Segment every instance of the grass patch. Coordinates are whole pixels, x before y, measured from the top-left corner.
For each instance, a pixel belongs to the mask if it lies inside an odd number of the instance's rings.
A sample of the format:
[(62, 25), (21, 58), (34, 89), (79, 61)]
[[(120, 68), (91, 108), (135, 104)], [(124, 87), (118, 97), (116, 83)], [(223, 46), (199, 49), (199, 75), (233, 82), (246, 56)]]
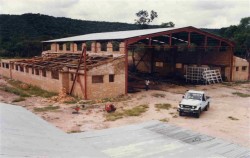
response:
[(0, 90), (2, 90), (9, 93), (12, 93), (21, 97), (30, 97), (30, 95), (26, 93), (26, 92), (16, 88), (12, 87), (4, 86), (5, 87), (0, 87)]
[(55, 106), (49, 105), (50, 106), (39, 108), (35, 107), (33, 110), (36, 112), (43, 112), (52, 111), (56, 110), (60, 108), (59, 106)]
[(72, 130), (70, 131), (66, 132), (68, 133), (80, 133), (82, 131), (78, 130)]
[(165, 122), (169, 122), (169, 119), (168, 118), (164, 118), (159, 120), (160, 121)]
[(25, 97), (27, 97), (31, 96), (31, 95), (44, 97), (47, 98), (49, 98), (58, 94), (54, 92), (49, 92), (40, 88), (36, 86), (28, 85), (30, 84), (25, 84), (19, 81), (13, 80), (8, 80), (7, 82), (15, 88), (13, 89), (16, 89), (19, 93), (29, 95)]
[(72, 100), (64, 101), (65, 104), (74, 104), (78, 103), (80, 99), (76, 98), (72, 98)]
[(232, 120), (239, 120), (239, 119), (232, 116), (227, 117)]
[(150, 94), (154, 97), (159, 98), (163, 98), (167, 95), (159, 93), (158, 93), (157, 93)]
[(21, 97), (18, 98), (13, 100), (12, 102), (18, 102), (25, 101), (25, 98)]
[(232, 94), (236, 95), (240, 97), (250, 97), (250, 95), (248, 94), (243, 93), (239, 92), (233, 92)]
[(237, 84), (241, 84), (250, 83), (250, 80), (245, 80), (247, 81), (236, 81), (233, 83)]
[(242, 81), (228, 82), (223, 82), (222, 84), (226, 86), (236, 86), (242, 84), (250, 83), (250, 81), (248, 80), (246, 81)]
[(121, 112), (112, 112), (114, 113), (110, 113), (106, 115), (106, 121), (113, 121), (123, 118), (124, 114)]
[(167, 103), (162, 103), (160, 104), (155, 104), (155, 108), (158, 110), (164, 109), (169, 110), (171, 108), (171, 104)]
[(149, 107), (148, 105), (144, 104), (145, 105), (140, 105), (135, 107), (131, 109), (124, 110), (124, 114), (128, 116), (139, 116), (143, 113), (146, 112)]
[(32, 95), (38, 96), (42, 97), (49, 98), (53, 96), (55, 96), (58, 94), (54, 92), (49, 92), (45, 90), (43, 90), (38, 87), (34, 86), (30, 86), (29, 90), (28, 88), (27, 91), (27, 92), (31, 94)]
[(118, 111), (112, 113), (108, 113), (106, 116), (106, 121), (114, 121), (122, 118), (128, 116), (139, 116), (143, 113), (146, 112), (149, 107), (148, 105), (144, 104), (142, 105), (140, 105), (133, 108), (124, 110), (120, 112), (116, 112)]
[(112, 98), (104, 98), (96, 100), (82, 101), (78, 103), (83, 104), (96, 104), (100, 103), (115, 102), (119, 102), (126, 101), (131, 99), (131, 97), (126, 95), (119, 95), (119, 96)]
[(171, 115), (175, 115), (177, 113), (173, 112), (168, 113)]
[(231, 82), (222, 82), (223, 85), (228, 86), (233, 86), (235, 85)]

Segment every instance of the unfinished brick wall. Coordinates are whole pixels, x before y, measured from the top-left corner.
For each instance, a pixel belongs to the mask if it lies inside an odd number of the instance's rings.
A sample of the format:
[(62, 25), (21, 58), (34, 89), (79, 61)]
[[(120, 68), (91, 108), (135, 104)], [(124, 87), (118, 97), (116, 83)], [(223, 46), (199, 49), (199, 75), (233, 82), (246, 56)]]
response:
[[(120, 42), (119, 45), (119, 51), (113, 51), (113, 46), (111, 41), (108, 41), (107, 44), (107, 51), (101, 51), (101, 46), (100, 42), (92, 41), (91, 46), (91, 51), (86, 51), (88, 52), (105, 53), (105, 52), (109, 53), (120, 54), (124, 54), (125, 52), (125, 46), (124, 42)], [(46, 52), (50, 52), (67, 53), (81, 53), (81, 51), (79, 50), (77, 50), (77, 44), (75, 43), (70, 43), (70, 50), (66, 50), (66, 43), (63, 43), (63, 50), (60, 50), (59, 48), (59, 44), (57, 43), (51, 43), (51, 45), (50, 50), (44, 51)], [(86, 45), (86, 43), (82, 43), (82, 46)]]
[[(0, 75), (10, 78), (11, 78), (11, 72), (10, 71), (11, 67), (9, 61), (4, 60), (0, 60), (0, 66), (1, 64), (0, 69)], [(7, 69), (6, 64), (9, 64), (9, 66)]]
[(60, 74), (59, 79), (59, 80), (51, 78), (51, 73), (50, 71), (46, 71), (46, 77), (43, 77), (42, 74), (41, 70), (39, 70), (39, 75), (36, 75), (34, 71), (34, 74), (32, 74), (32, 68), (29, 68), (29, 73), (18, 71), (17, 72), (14, 68), (12, 71), (12, 78), (16, 80), (18, 80), (25, 83), (37, 86), (45, 90), (51, 91), (54, 92), (60, 92), (62, 88), (62, 78)]
[[(88, 72), (87, 85), (89, 86), (87, 87), (88, 93), (88, 98), (92, 99), (93, 98), (102, 98), (115, 97), (119, 95), (125, 94), (125, 68), (124, 70), (125, 65), (124, 58), (121, 59), (117, 60), (116, 60), (111, 63), (108, 63), (92, 69)], [(103, 75), (103, 83), (92, 83), (92, 76), (95, 75)], [(109, 75), (114, 75), (114, 82), (109, 82)]]
[[(125, 94), (125, 72), (124, 65), (125, 67), (124, 58), (121, 58), (109, 63), (101, 65), (97, 67), (90, 69), (87, 73), (87, 98), (89, 99), (104, 98), (115, 97), (119, 95)], [(80, 74), (77, 79), (73, 90), (73, 95), (78, 96), (82, 98), (84, 98), (85, 89), (84, 74), (84, 70), (79, 71)], [(72, 76), (71, 73), (74, 74), (75, 71), (76, 70), (70, 70), (68, 74), (68, 76), (64, 76), (69, 80), (68, 88), (66, 88), (69, 93), (73, 83), (72, 77), (75, 75)], [(103, 76), (103, 83), (92, 83), (92, 76), (97, 76), (95, 75), (99, 75)], [(114, 82), (109, 82), (109, 75), (114, 75)]]
[(248, 75), (249, 69), (249, 62), (247, 60), (234, 56), (233, 61), (233, 73), (232, 80), (235, 81), (241, 81), (248, 80), (248, 77), (249, 73)]

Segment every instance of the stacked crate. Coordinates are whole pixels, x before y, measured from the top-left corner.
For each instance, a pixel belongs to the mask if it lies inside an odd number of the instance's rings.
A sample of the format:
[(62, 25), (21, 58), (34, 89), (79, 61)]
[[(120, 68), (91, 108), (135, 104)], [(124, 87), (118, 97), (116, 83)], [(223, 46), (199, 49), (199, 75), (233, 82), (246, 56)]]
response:
[(185, 78), (186, 76), (186, 82), (194, 82), (198, 83), (202, 81), (203, 81), (203, 72), (209, 70), (209, 67), (200, 67), (192, 66), (188, 66), (186, 69), (186, 73)]
[(222, 79), (221, 74), (219, 69), (215, 69), (217, 70), (207, 70), (203, 72), (203, 77), (205, 81), (205, 84), (213, 84), (222, 82)]

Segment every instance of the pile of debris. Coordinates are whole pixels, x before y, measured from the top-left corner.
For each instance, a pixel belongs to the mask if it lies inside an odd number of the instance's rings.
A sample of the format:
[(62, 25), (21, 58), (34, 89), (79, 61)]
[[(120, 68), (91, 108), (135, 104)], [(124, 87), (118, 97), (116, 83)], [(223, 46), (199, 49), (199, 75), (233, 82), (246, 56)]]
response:
[(71, 96), (67, 95), (66, 90), (64, 87), (59, 94), (57, 95), (59, 96), (55, 96), (51, 98), (52, 100), (60, 103), (73, 102), (75, 101), (75, 98)]

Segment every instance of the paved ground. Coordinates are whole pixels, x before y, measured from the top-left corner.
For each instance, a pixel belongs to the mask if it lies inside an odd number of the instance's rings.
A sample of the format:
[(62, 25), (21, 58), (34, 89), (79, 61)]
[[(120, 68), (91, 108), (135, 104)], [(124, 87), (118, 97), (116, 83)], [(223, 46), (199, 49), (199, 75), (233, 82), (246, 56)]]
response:
[(213, 137), (194, 132), (177, 126), (164, 123), (157, 121), (151, 121), (134, 125), (125, 126), (96, 131), (71, 134), (67, 134), (48, 123), (32, 113), (21, 107), (10, 105), (11, 104), (0, 103), (0, 130), (1, 132), (0, 157), (37, 157), (41, 158), (52, 157), (67, 157), (76, 158), (80, 157), (103, 158), (107, 157), (118, 158), (146, 158), (185, 157), (199, 158), (214, 157), (245, 158), (250, 157), (250, 150), (242, 146)]

